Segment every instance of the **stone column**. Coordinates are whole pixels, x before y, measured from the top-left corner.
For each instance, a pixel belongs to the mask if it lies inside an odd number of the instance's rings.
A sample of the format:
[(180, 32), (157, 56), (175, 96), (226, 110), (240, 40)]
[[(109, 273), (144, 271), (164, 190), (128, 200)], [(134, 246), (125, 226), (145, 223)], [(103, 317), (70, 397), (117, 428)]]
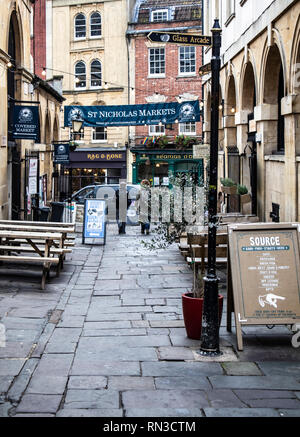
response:
[(262, 221), (270, 221), (270, 220), (267, 208), (271, 208), (266, 197), (266, 176), (265, 155), (270, 155), (277, 150), (277, 133), (278, 111), (278, 105), (263, 104), (254, 108), (254, 117), (257, 124), (257, 132), (261, 138), (261, 142), (258, 142), (257, 149), (257, 205), (258, 215)]
[(285, 185), (284, 189), (285, 193), (285, 214), (284, 221), (291, 222), (299, 220), (297, 203), (299, 194), (297, 185), (298, 181), (297, 174), (297, 165), (296, 157), (300, 152), (299, 136), (300, 102), (300, 95), (290, 95), (282, 99), (282, 113), (285, 118)]

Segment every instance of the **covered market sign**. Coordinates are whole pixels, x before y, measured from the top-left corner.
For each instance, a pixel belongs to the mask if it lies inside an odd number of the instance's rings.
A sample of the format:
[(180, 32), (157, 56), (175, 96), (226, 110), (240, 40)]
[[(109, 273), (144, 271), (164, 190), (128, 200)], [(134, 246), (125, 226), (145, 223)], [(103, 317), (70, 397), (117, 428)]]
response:
[(176, 121), (180, 123), (200, 121), (200, 110), (199, 101), (189, 101), (181, 103), (174, 102), (166, 103), (132, 105), (100, 106), (66, 106), (65, 111), (64, 126), (72, 127), (72, 120), (81, 119), (84, 121), (83, 126), (123, 126), (146, 125), (156, 125), (160, 123), (167, 124), (175, 123)]

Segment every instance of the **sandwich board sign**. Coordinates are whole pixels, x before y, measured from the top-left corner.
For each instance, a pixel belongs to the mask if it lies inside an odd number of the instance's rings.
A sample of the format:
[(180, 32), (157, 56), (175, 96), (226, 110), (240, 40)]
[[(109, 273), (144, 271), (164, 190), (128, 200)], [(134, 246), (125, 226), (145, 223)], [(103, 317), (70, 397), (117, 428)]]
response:
[(84, 209), (83, 230), (82, 239), (82, 243), (85, 244), (85, 239), (99, 239), (103, 240), (104, 245), (106, 241), (106, 204), (105, 200), (93, 199), (85, 199)]
[(284, 224), (256, 223), (258, 224), (228, 225), (228, 293), (227, 330), (231, 332), (231, 314), (235, 313), (236, 330), (238, 350), (243, 350), (243, 345), (241, 327), (255, 325), (294, 325), (300, 323), (300, 281), (299, 248), (299, 230), (297, 224)]

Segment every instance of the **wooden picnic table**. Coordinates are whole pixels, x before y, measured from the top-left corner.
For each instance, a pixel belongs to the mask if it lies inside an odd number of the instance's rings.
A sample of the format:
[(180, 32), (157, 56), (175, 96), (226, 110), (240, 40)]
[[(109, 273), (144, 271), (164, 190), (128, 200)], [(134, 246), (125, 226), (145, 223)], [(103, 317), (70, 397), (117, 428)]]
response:
[(49, 275), (51, 264), (59, 265), (62, 259), (54, 253), (51, 254), (51, 248), (55, 243), (60, 245), (58, 246), (63, 249), (63, 234), (60, 232), (44, 232), (33, 231), (31, 227), (24, 230), (6, 229), (0, 229), (0, 242), (1, 252), (22, 251), (22, 247), (18, 246), (11, 246), (11, 243), (23, 240), (29, 244), (33, 250), (33, 253), (39, 256), (30, 256), (8, 255), (0, 254), (0, 261), (12, 262), (35, 263), (39, 263), (43, 265), (43, 269), (41, 287), (44, 290), (46, 278)]
[(64, 248), (66, 240), (69, 238), (67, 233), (75, 233), (75, 229), (73, 227), (69, 227), (49, 226), (45, 227), (38, 225), (28, 225), (23, 222), (12, 222), (4, 224), (0, 223), (0, 230), (24, 231), (36, 232), (41, 233), (45, 232), (50, 233), (61, 233), (62, 237), (58, 247), (57, 243), (53, 242), (53, 245), (60, 248)]
[(67, 228), (71, 228), (75, 229), (75, 223), (57, 222), (34, 221), (9, 220), (0, 220), (0, 224), (25, 225), (23, 226), (35, 226), (50, 227)]

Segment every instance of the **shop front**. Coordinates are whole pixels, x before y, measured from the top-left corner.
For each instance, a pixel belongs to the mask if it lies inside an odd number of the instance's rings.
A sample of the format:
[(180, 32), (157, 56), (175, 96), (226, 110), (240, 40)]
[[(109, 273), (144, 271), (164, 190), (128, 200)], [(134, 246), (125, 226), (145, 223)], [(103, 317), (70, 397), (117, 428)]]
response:
[(60, 197), (65, 198), (69, 196), (73, 193), (89, 185), (98, 184), (114, 184), (119, 183), (120, 179), (126, 179), (127, 176), (126, 151), (103, 150), (87, 149), (70, 152), (69, 165), (61, 165), (60, 178)]
[(148, 179), (152, 186), (170, 186), (170, 177), (182, 174), (188, 174), (192, 175), (194, 182), (198, 185), (202, 185), (203, 181), (203, 159), (194, 159), (192, 150), (183, 151), (161, 150), (153, 150), (149, 151), (144, 149), (132, 149), (133, 159), (132, 184), (139, 184), (144, 179)]

